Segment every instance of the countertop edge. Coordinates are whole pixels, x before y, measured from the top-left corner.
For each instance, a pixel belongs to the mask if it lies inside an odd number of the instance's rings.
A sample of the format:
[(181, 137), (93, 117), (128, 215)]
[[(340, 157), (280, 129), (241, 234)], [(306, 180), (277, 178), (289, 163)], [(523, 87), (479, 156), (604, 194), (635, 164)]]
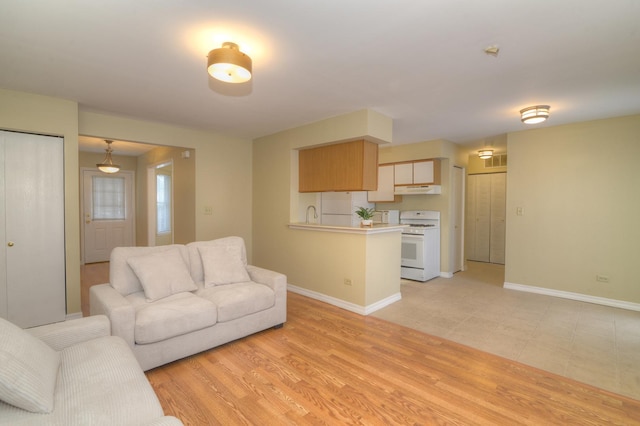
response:
[(372, 234), (394, 232), (399, 232), (409, 225), (376, 225), (372, 227), (350, 227), (334, 226), (318, 224), (290, 223), (288, 225), (289, 229), (306, 230), (324, 232), (342, 233), (361, 234)]

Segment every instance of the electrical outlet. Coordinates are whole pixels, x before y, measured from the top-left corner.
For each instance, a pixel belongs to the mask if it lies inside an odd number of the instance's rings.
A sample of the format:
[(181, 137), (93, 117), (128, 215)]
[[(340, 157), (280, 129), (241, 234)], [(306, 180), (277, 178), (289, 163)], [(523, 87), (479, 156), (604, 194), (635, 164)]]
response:
[(213, 207), (211, 206), (205, 206), (204, 209), (204, 215), (213, 215)]
[(352, 285), (352, 281), (351, 279), (345, 278), (344, 281), (344, 285), (350, 286)]
[(599, 282), (603, 283), (607, 283), (609, 282), (609, 278), (608, 276), (600, 275), (596, 275), (596, 281)]

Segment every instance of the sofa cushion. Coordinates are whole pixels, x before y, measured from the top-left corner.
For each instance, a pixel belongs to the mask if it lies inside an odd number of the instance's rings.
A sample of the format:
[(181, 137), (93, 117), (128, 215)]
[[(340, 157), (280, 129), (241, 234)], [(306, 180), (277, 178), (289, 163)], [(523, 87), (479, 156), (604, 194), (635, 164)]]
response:
[(215, 305), (210, 301), (190, 293), (180, 293), (155, 302), (135, 305), (136, 315), (134, 331), (136, 344), (148, 344), (164, 340), (214, 325), (217, 320), (217, 310)]
[(128, 258), (127, 262), (138, 278), (144, 290), (145, 295), (148, 301), (155, 301), (177, 293), (197, 290), (197, 288), (191, 277), (187, 267), (177, 247), (169, 250)]
[(0, 400), (19, 408), (36, 413), (50, 413), (54, 407), (54, 394), (60, 362), (60, 354), (38, 339), (10, 322), (0, 318)]
[(191, 275), (196, 283), (204, 281), (204, 270), (200, 253), (198, 247), (219, 246), (227, 247), (230, 246), (235, 246), (240, 248), (240, 255), (242, 263), (246, 267), (247, 263), (245, 246), (244, 241), (241, 237), (235, 236), (232, 236), (213, 240), (193, 242), (186, 245), (188, 252), (190, 265)]
[(246, 282), (251, 280), (242, 259), (241, 247), (230, 245), (226, 246), (221, 245), (217, 246), (202, 246), (197, 248), (201, 256), (204, 272), (204, 287), (242, 282)]
[(102, 424), (107, 425), (144, 424), (155, 418), (163, 416), (163, 410), (153, 390), (127, 344), (119, 337), (107, 336), (85, 342), (66, 349), (62, 352), (62, 362), (60, 372), (60, 382), (56, 397), (56, 417), (65, 420), (59, 424)]
[(217, 318), (218, 322), (226, 322), (270, 308), (275, 305), (275, 293), (271, 288), (265, 285), (252, 282), (243, 282), (234, 284), (204, 288), (197, 291), (196, 294), (214, 303), (217, 307)]
[(172, 245), (149, 247), (117, 247), (112, 250), (110, 258), (110, 285), (123, 296), (144, 290), (137, 276), (127, 261), (129, 258), (176, 249), (179, 250), (186, 265), (189, 265), (189, 254), (185, 245)]

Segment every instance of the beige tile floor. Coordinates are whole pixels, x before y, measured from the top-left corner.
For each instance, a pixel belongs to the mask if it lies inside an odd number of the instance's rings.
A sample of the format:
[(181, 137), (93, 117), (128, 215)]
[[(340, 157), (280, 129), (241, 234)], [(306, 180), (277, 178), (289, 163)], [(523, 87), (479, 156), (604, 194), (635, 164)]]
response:
[(503, 289), (504, 266), (469, 261), (467, 270), (456, 274), (451, 279), (437, 278), (424, 283), (403, 280), (401, 288), (402, 300), (375, 312), (374, 316), (513, 360), (640, 400), (640, 312), (626, 310), (548, 296)]

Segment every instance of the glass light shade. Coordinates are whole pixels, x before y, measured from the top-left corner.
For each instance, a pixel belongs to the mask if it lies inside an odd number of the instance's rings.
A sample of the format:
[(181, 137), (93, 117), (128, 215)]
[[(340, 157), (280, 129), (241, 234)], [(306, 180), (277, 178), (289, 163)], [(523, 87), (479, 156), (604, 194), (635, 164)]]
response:
[(221, 81), (231, 83), (242, 83), (250, 80), (252, 76), (252, 61), (250, 57), (239, 51), (238, 47), (235, 43), (225, 42), (222, 48), (215, 49), (209, 52), (208, 57), (208, 73), (214, 78)]
[(96, 164), (97, 168), (102, 172), (107, 173), (115, 173), (120, 170), (120, 166), (113, 164), (111, 153), (112, 152), (111, 145), (112, 141), (106, 140), (107, 145), (105, 158), (102, 163)]
[(521, 115), (521, 121), (526, 124), (535, 124), (543, 122), (549, 117), (549, 111), (550, 107), (547, 105), (537, 105), (539, 106), (534, 106), (523, 109), (520, 111)]
[(493, 155), (493, 150), (491, 150), (485, 149), (487, 150), (482, 150), (478, 151), (478, 156), (482, 159), (487, 159), (492, 157)]
[(97, 164), (98, 169), (103, 172), (106, 173), (114, 173), (119, 172), (120, 168), (118, 165), (108, 164)]

